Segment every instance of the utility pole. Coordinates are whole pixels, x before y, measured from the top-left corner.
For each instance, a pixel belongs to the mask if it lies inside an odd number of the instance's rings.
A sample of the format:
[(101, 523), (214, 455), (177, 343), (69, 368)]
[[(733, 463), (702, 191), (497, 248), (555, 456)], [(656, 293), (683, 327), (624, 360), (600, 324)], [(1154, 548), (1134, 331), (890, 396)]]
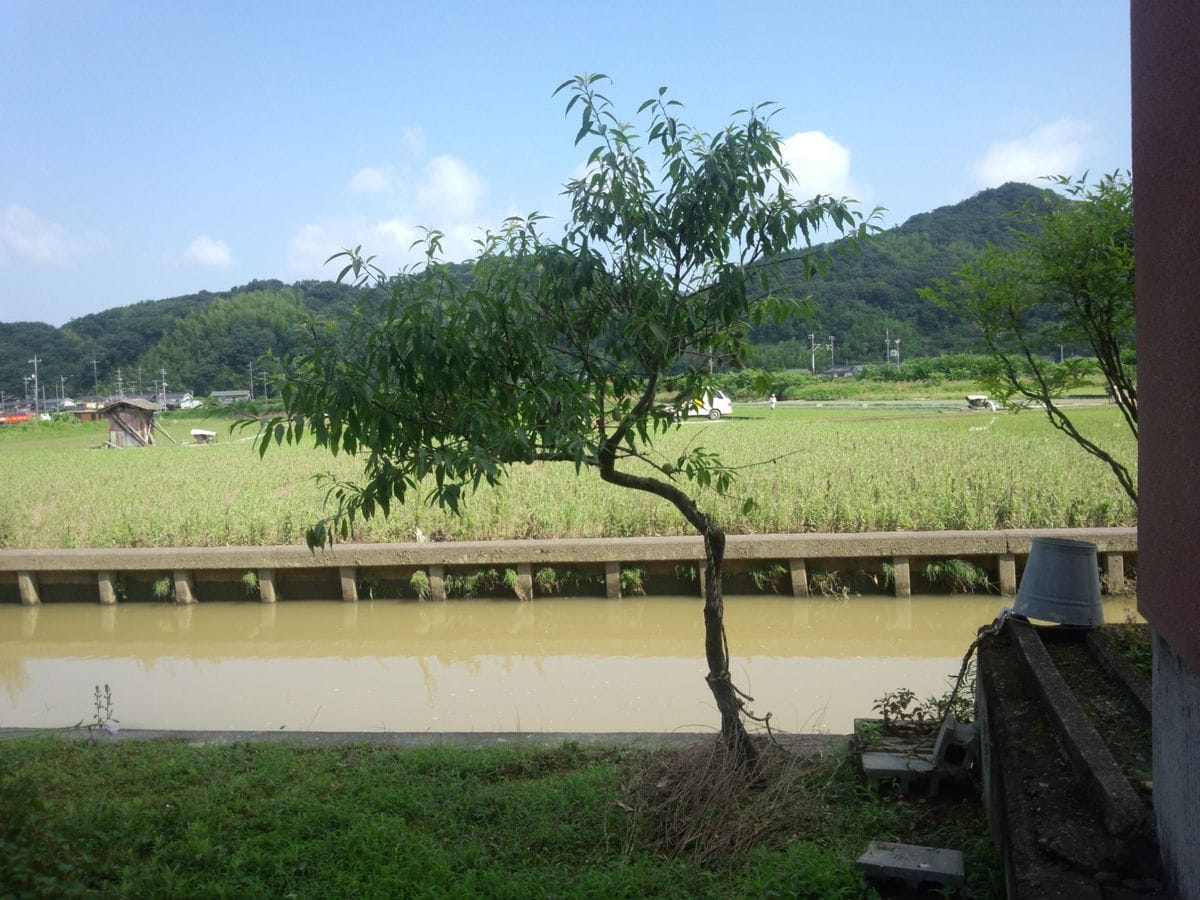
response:
[(91, 361), (93, 368), (93, 391), (98, 394), (98, 385), (97, 362), (96, 358), (93, 355), (93, 360)]
[(811, 355), (810, 360), (810, 373), (815, 375), (815, 353), (817, 346), (815, 342), (815, 333), (809, 333), (810, 343), (810, 351)]
[(885, 365), (890, 363), (894, 360), (898, 372), (900, 365), (900, 353), (899, 351), (900, 339), (890, 339), (890, 329), (885, 340)]
[(165, 379), (165, 368), (160, 368), (161, 389), (159, 392), (159, 396), (158, 405), (162, 408), (166, 408), (167, 396), (167, 383)]
[(34, 401), (35, 413), (39, 412), (38, 399), (38, 365), (41, 361), (35, 352), (34, 356), (29, 362), (33, 364), (34, 368), (33, 378), (34, 396)]
[(834, 368), (835, 364), (834, 351), (834, 336), (830, 335), (828, 337), (827, 347), (830, 353), (830, 369)]
[(118, 368), (116, 380), (117, 394), (119, 400), (124, 400), (124, 386), (122, 369)]
[(250, 380), (249, 384), (250, 388), (250, 400), (254, 400), (254, 378), (253, 361), (251, 360), (249, 364), (249, 370)]
[(60, 403), (66, 399), (65, 394), (65, 376), (60, 374)]

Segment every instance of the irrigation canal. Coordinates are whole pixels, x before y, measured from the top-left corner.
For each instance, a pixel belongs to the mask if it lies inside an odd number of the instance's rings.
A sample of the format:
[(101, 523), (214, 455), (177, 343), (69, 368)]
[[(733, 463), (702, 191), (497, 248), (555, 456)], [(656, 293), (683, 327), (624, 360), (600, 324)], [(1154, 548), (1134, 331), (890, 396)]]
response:
[[(719, 723), (703, 677), (701, 604), (694, 596), (654, 596), (613, 601), (601, 598), (550, 598), (522, 604), (511, 600), (459, 600), (446, 603), (309, 601), (271, 604), (252, 601), (182, 605), (159, 603), (0, 603), (0, 727), (59, 727), (92, 720), (94, 686), (108, 684), (121, 728), (395, 732), (706, 731)], [(989, 623), (1007, 599), (995, 595), (871, 596), (830, 599), (755, 595), (727, 597), (727, 624), (735, 679), (783, 731), (847, 733), (854, 717), (870, 714), (872, 702), (886, 691), (908, 686), (922, 697), (943, 694), (978, 626)], [(1109, 621), (1123, 621), (1134, 600), (1107, 599), (1104, 612)]]

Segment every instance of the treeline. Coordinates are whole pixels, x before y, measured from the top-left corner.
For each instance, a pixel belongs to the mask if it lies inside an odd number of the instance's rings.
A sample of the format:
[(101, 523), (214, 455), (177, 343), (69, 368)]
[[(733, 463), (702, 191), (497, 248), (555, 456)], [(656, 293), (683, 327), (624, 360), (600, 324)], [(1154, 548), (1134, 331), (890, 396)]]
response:
[(32, 391), (33, 354), (38, 356), (39, 397), (115, 394), (119, 377), (123, 391), (151, 393), (165, 378), (170, 392), (186, 391), (201, 395), (217, 389), (250, 388), (251, 365), (255, 373), (256, 392), (263, 388), (259, 373), (272, 374), (271, 357), (288, 353), (296, 344), (296, 325), (310, 313), (336, 318), (347, 315), (362, 292), (351, 286), (331, 282), (303, 281), (290, 286), (276, 280), (255, 281), (222, 293), (204, 292), (157, 301), (146, 301), (78, 318), (59, 328), (36, 322), (0, 323), (0, 386), (7, 400), (23, 398)]
[(774, 393), (779, 400), (832, 400), (853, 398), (864, 383), (877, 384), (881, 382), (922, 382), (932, 384), (951, 382), (969, 382), (982, 384), (997, 374), (996, 361), (989, 355), (960, 353), (917, 358), (902, 362), (899, 367), (892, 365), (880, 366), (868, 365), (851, 375), (834, 378), (809, 372), (808, 367), (780, 369), (751, 367), (729, 372), (713, 373), (712, 384), (737, 400), (761, 400)]
[[(7, 398), (25, 398), (36, 352), (40, 386), (45, 397), (114, 393), (119, 370), (125, 391), (150, 391), (165, 378), (169, 390), (206, 394), (213, 390), (250, 387), (253, 366), (255, 394), (275, 391), (269, 379), (278, 372), (271, 359), (287, 355), (298, 343), (297, 324), (311, 313), (336, 319), (346, 315), (362, 293), (352, 286), (325, 281), (304, 281), (291, 285), (268, 279), (217, 293), (205, 292), (117, 308), (75, 319), (60, 328), (34, 322), (0, 323), (0, 388)], [(1066, 202), (1053, 193), (1023, 184), (1010, 184), (978, 194), (958, 204), (920, 214), (853, 249), (843, 242), (828, 246), (833, 258), (828, 270), (809, 280), (799, 262), (776, 260), (777, 291), (809, 299), (810, 314), (756, 328), (751, 336), (756, 348), (751, 364), (764, 370), (826, 370), (836, 366), (894, 362), (888, 351), (898, 347), (902, 372), (911, 370), (909, 361), (974, 350), (980, 346), (979, 335), (960, 312), (922, 298), (917, 291), (977, 257), (989, 243), (1007, 247), (1016, 242), (1014, 210)]]
[[(763, 400), (772, 393), (780, 400), (799, 400), (822, 401), (852, 399), (868, 389), (875, 393), (881, 384), (920, 383), (933, 386), (951, 383), (971, 385), (973, 390), (983, 392), (1000, 374), (998, 360), (987, 354), (956, 353), (937, 356), (912, 358), (897, 365), (865, 365), (849, 375), (833, 378), (820, 374), (814, 375), (806, 368), (771, 369), (752, 366), (734, 371), (712, 373), (711, 384), (737, 401)], [(1067, 360), (1072, 372), (1098, 378), (1102, 374), (1092, 358), (1071, 358)], [(1059, 365), (1049, 360), (1044, 371), (1053, 372)], [(1131, 351), (1126, 357), (1132, 367), (1136, 361)], [(1015, 361), (1019, 369), (1028, 368)]]
[(795, 297), (811, 297), (811, 317), (758, 327), (751, 333), (764, 365), (810, 369), (813, 342), (825, 346), (833, 336), (833, 353), (817, 351), (817, 372), (838, 365), (870, 363), (887, 359), (885, 340), (899, 340), (901, 355), (923, 356), (975, 350), (980, 344), (978, 331), (959, 310), (940, 306), (918, 295), (917, 290), (940, 279), (948, 279), (957, 268), (976, 259), (988, 244), (1012, 248), (1019, 240), (1016, 229), (1029, 227), (1028, 220), (1012, 215), (1020, 209), (1048, 210), (1053, 204), (1067, 202), (1053, 192), (1025, 184), (1011, 183), (979, 193), (960, 203), (913, 216), (901, 226), (880, 233), (855, 250), (839, 242), (828, 270), (809, 280), (799, 264), (781, 262), (778, 268), (786, 292)]

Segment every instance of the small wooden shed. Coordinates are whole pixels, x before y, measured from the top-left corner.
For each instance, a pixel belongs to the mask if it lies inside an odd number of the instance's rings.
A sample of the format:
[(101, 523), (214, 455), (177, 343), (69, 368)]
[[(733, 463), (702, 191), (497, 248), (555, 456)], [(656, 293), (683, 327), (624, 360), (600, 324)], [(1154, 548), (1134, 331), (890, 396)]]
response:
[(108, 405), (101, 410), (101, 414), (109, 421), (109, 445), (117, 447), (153, 446), (154, 417), (158, 409), (154, 403), (140, 399), (122, 399)]

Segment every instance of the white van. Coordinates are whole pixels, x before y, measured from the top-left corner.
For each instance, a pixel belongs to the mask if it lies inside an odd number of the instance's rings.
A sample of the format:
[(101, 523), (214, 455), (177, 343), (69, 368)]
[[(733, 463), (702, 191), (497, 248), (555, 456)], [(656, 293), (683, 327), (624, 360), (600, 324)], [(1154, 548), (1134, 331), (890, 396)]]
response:
[(706, 416), (711, 420), (716, 421), (723, 415), (730, 415), (732, 411), (732, 402), (721, 390), (713, 390), (704, 394), (702, 398), (696, 398), (687, 405), (687, 416)]

